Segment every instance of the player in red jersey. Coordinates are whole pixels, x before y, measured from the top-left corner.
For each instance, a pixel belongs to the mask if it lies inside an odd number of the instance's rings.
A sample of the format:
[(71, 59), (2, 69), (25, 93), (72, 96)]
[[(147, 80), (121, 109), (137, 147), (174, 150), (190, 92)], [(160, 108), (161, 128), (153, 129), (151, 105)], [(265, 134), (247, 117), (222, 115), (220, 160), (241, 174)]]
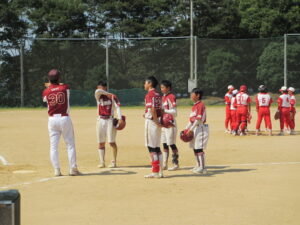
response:
[(247, 127), (247, 121), (249, 117), (251, 114), (251, 107), (250, 102), (251, 104), (251, 99), (249, 95), (247, 93), (247, 86), (245, 85), (241, 85), (240, 88), (240, 92), (236, 95), (235, 104), (237, 108), (237, 124), (235, 130), (235, 135), (237, 135), (239, 128), (241, 131), (240, 135), (242, 136), (246, 135), (245, 130)]
[(232, 95), (230, 107), (231, 113), (231, 133), (234, 134), (235, 132), (235, 128), (237, 125), (236, 111), (237, 111), (236, 105), (234, 104), (238, 91), (237, 89), (232, 91)]
[(163, 169), (166, 170), (168, 169), (169, 147), (171, 148), (173, 153), (172, 155), (172, 159), (173, 167), (169, 168), (170, 172), (178, 169), (179, 168), (179, 164), (178, 157), (179, 159), (178, 150), (176, 144), (177, 126), (175, 118), (177, 115), (176, 100), (176, 96), (172, 93), (171, 92), (172, 84), (171, 82), (167, 80), (163, 80), (161, 83), (161, 90), (163, 94), (162, 100), (163, 116), (163, 123), (161, 141), (163, 145)]
[(277, 135), (284, 135), (284, 125), (286, 125), (287, 130), (290, 126), (291, 128), (290, 111), (291, 107), (290, 100), (290, 96), (288, 93), (287, 87), (283, 86), (279, 91), (282, 92), (277, 101), (278, 105), (278, 112), (280, 112), (280, 133)]
[(295, 90), (293, 87), (289, 87), (288, 90), (288, 92), (290, 96), (290, 102), (291, 106), (290, 110), (291, 118), (291, 122), (290, 126), (291, 132), (290, 134), (294, 135), (295, 133), (295, 119), (296, 109), (295, 107), (296, 103), (296, 99), (294, 94)]
[(48, 74), (48, 78), (50, 83), (45, 84), (46, 88), (43, 92), (42, 96), (44, 102), (47, 102), (49, 119), (48, 120), (48, 128), (50, 140), (50, 158), (55, 172), (55, 176), (61, 176), (61, 173), (59, 159), (58, 147), (60, 136), (62, 135), (66, 144), (68, 153), (69, 165), (70, 169), (68, 174), (72, 176), (79, 175), (80, 173), (77, 168), (75, 143), (73, 127), (71, 119), (69, 115), (69, 108), (70, 110), (69, 102), (70, 90), (68, 85), (59, 83), (60, 77), (60, 73), (57, 69), (52, 69)]
[(145, 120), (145, 144), (149, 151), (151, 160), (152, 168), (152, 173), (143, 177), (147, 178), (163, 178), (163, 158), (162, 153), (160, 148), (161, 132), (161, 124), (160, 122), (162, 114), (162, 100), (160, 94), (154, 89), (157, 87), (158, 83), (157, 79), (153, 76), (149, 76), (145, 81), (144, 85), (144, 89), (148, 92), (145, 97), (145, 112), (144, 116)]
[(186, 128), (186, 132), (193, 132), (194, 139), (190, 143), (190, 148), (194, 149), (194, 154), (196, 161), (196, 166), (192, 170), (193, 173), (201, 174), (202, 172), (203, 174), (207, 173), (205, 159), (205, 155), (204, 151), (206, 148), (209, 136), (209, 128), (206, 122), (206, 108), (204, 104), (201, 100), (203, 96), (203, 91), (198, 88), (194, 88), (191, 93), (190, 97), (194, 104), (192, 108), (192, 111), (189, 118), (189, 122)]
[(228, 127), (230, 123), (230, 127), (232, 122), (230, 106), (231, 105), (232, 91), (234, 90), (234, 86), (233, 85), (229, 85), (228, 87), (228, 91), (225, 95), (224, 97), (224, 101), (226, 106), (226, 110), (225, 125), (225, 133), (230, 133), (230, 129), (229, 131)]
[(270, 107), (273, 101), (271, 97), (268, 93), (266, 86), (262, 85), (260, 85), (258, 89), (259, 92), (256, 97), (256, 110), (258, 114), (258, 116), (256, 126), (256, 135), (260, 135), (260, 128), (262, 120), (263, 119), (265, 120), (266, 126), (268, 130), (270, 137), (272, 134), (272, 126), (270, 114)]
[(117, 152), (118, 150), (116, 142), (116, 138), (117, 130), (113, 125), (114, 115), (114, 111), (116, 111), (118, 120), (121, 120), (122, 116), (120, 108), (120, 103), (116, 95), (107, 92), (107, 86), (106, 82), (100, 81), (95, 92), (95, 98), (97, 102), (98, 112), (97, 124), (96, 125), (97, 138), (99, 145), (98, 150), (100, 162), (98, 166), (100, 168), (105, 168), (105, 144), (107, 140), (113, 150), (113, 159), (111, 162), (110, 168), (114, 168), (117, 167)]

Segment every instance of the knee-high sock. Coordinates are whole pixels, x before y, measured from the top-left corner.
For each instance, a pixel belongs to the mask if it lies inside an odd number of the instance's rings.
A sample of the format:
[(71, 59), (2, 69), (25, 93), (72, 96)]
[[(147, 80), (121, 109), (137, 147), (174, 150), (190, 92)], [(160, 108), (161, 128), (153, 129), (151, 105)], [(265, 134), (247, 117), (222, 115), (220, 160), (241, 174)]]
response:
[(105, 148), (101, 149), (98, 149), (99, 157), (100, 162), (101, 164), (105, 162)]

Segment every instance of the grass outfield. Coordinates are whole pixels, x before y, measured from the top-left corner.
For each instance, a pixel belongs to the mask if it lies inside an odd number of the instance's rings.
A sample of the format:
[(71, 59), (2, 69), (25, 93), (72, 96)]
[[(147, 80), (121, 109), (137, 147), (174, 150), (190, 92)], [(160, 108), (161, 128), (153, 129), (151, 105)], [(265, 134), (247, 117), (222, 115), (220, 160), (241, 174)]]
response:
[[(78, 164), (84, 176), (74, 177), (65, 176), (53, 179), (53, 172), (49, 159), (49, 142), (47, 128), (47, 115), (46, 108), (24, 109), (0, 109), (0, 156), (4, 157), (10, 164), (5, 166), (0, 163), (0, 190), (15, 188), (21, 192), (22, 200), (22, 225), (75, 225), (98, 224), (130, 225), (135, 224), (144, 225), (169, 224), (180, 225), (184, 224), (229, 225), (235, 224), (244, 225), (266, 225), (299, 224), (300, 196), (299, 190), (300, 180), (300, 135), (298, 127), (300, 113), (296, 115), (296, 124), (297, 136), (253, 136), (256, 113), (253, 113), (253, 122), (249, 125), (250, 135), (243, 137), (234, 137), (224, 133), (224, 107), (209, 106), (207, 110), (210, 129), (210, 138), (206, 152), (207, 163), (209, 172), (205, 175), (194, 175), (189, 170), (195, 163), (193, 155), (187, 144), (178, 140), (181, 170), (172, 172), (167, 170), (165, 179), (146, 180), (142, 177), (150, 172), (148, 154), (144, 144), (144, 130), (143, 107), (123, 107), (122, 111), (127, 118), (127, 127), (118, 133), (117, 139), (119, 148), (118, 164), (120, 168), (115, 170), (97, 168), (98, 159), (95, 129), (96, 107), (72, 107), (71, 114), (75, 130)], [(179, 107), (177, 121), (179, 130), (184, 129), (191, 107)], [(68, 170), (66, 149), (62, 140), (60, 144), (60, 156), (62, 172), (66, 175)], [(273, 120), (274, 132), (278, 132), (279, 122)], [(107, 146), (106, 162), (109, 164), (111, 152)], [(277, 107), (272, 107), (273, 115)]]

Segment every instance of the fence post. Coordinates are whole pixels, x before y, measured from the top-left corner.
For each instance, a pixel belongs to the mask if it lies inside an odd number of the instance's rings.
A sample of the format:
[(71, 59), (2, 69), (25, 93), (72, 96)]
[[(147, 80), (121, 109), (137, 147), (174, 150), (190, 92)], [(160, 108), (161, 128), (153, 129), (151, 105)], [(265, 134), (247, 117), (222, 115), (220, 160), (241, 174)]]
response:
[(194, 1), (190, 0), (190, 79), (192, 80), (194, 79), (193, 74), (194, 76), (193, 69), (193, 60), (194, 56), (193, 51), (193, 2)]
[(194, 48), (194, 56), (195, 54), (194, 59), (194, 75), (196, 86), (196, 87), (198, 86), (197, 83), (198, 85), (197, 80), (198, 76), (197, 75), (197, 68), (198, 70), (197, 65), (198, 65), (197, 62), (197, 36), (194, 36), (195, 41)]
[(21, 40), (20, 47), (20, 87), (21, 103), (21, 107), (24, 107), (24, 75), (23, 58), (23, 50), (24, 52), (23, 40)]
[(287, 86), (287, 34), (284, 34), (284, 86)]
[(106, 35), (106, 72), (107, 84), (107, 88), (109, 91), (109, 59), (108, 44), (108, 38)]

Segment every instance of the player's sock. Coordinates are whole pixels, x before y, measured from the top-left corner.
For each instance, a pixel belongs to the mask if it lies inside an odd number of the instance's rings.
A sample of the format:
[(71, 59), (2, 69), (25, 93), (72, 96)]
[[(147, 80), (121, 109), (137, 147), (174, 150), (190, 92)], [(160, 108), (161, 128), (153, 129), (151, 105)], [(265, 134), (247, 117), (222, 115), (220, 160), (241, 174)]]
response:
[(163, 143), (163, 165), (164, 167), (168, 165), (167, 164), (169, 156), (169, 148), (167, 144), (165, 143)]
[(200, 162), (199, 161), (197, 149), (194, 149), (194, 153), (196, 161), (196, 167), (199, 167), (200, 166)]
[(172, 162), (174, 165), (178, 165), (179, 163), (178, 158), (179, 158), (177, 146), (174, 144), (169, 146), (171, 147), (173, 153), (172, 156)]
[(205, 153), (203, 152), (199, 152), (201, 153), (197, 153), (198, 158), (199, 162), (199, 166), (201, 169), (205, 169)]
[(159, 163), (159, 172), (161, 175), (162, 177), (163, 175), (164, 163), (163, 154), (162, 153), (158, 153)]
[(151, 152), (150, 155), (151, 159), (152, 163), (151, 161), (152, 167), (152, 172), (154, 173), (158, 173), (159, 171), (159, 162), (160, 164), (158, 154), (155, 152)]
[(105, 148), (101, 149), (98, 149), (99, 156), (100, 164), (104, 164), (105, 160)]

